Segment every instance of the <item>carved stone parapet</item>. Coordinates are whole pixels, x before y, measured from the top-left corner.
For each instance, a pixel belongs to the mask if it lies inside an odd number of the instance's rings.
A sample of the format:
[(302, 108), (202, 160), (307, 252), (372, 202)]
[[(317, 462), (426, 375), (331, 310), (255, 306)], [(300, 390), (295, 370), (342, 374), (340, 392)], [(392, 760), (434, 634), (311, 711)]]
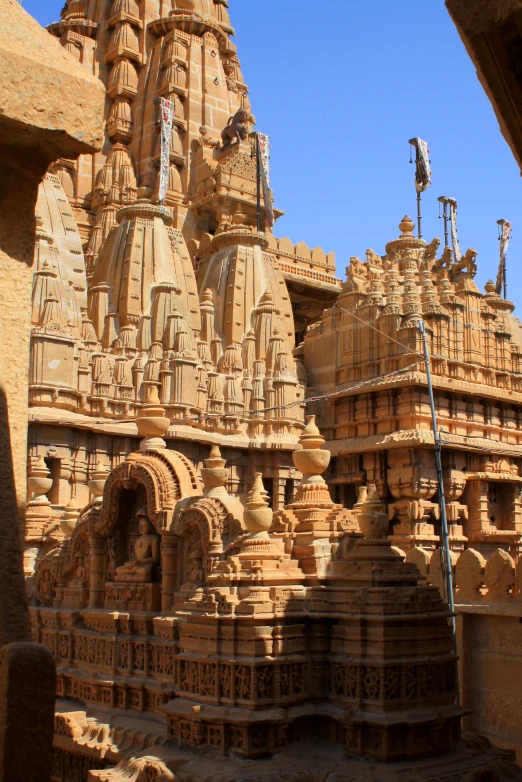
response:
[(61, 603), (61, 607), (72, 609), (82, 609), (87, 607), (89, 603), (89, 599), (90, 591), (88, 587), (76, 586), (69, 586), (64, 589)]
[(132, 611), (161, 611), (161, 585), (148, 583), (120, 583), (108, 582), (105, 586), (105, 600), (104, 607), (109, 610)]

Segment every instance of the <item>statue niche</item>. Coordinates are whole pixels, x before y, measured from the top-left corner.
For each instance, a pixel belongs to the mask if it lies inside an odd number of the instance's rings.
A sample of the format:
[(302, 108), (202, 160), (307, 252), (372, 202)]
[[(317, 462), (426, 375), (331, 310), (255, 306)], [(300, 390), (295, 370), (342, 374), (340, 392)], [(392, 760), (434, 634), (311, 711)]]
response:
[(75, 564), (71, 574), (72, 578), (66, 582), (63, 592), (61, 606), (65, 608), (78, 609), (86, 608), (89, 599), (90, 573), (87, 566), (89, 562), (88, 555), (88, 540), (86, 536), (81, 536), (85, 539), (80, 542), (86, 544), (75, 553)]
[(160, 562), (160, 536), (153, 532), (153, 527), (149, 518), (147, 508), (143, 506), (136, 514), (139, 524), (140, 535), (135, 542), (134, 547), (135, 555), (134, 559), (116, 568), (114, 581), (118, 583), (132, 582), (137, 583), (149, 583), (153, 581), (154, 569)]
[(156, 611), (160, 609), (161, 601), (160, 544), (161, 540), (160, 535), (156, 533), (146, 505), (143, 487), (138, 486), (137, 490), (122, 489), (119, 494), (117, 521), (111, 535), (107, 540), (106, 561), (105, 609), (117, 610)]

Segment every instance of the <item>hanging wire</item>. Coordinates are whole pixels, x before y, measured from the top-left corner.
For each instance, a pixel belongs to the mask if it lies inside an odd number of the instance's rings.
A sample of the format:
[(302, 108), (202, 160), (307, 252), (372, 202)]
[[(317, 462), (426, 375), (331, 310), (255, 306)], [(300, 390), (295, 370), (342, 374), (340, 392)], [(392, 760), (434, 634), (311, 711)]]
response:
[[(198, 415), (175, 420), (172, 425), (177, 426), (195, 422), (202, 422), (206, 420), (220, 419), (224, 417), (237, 417), (243, 415), (250, 415), (250, 420), (254, 420), (265, 413), (285, 410), (298, 406), (302, 406), (320, 401), (327, 400), (340, 396), (366, 386), (391, 378), (409, 371), (419, 366), (420, 360), (403, 368), (357, 383), (352, 386), (348, 386), (338, 391), (298, 400), (284, 405), (276, 405), (258, 410), (254, 411), (239, 411), (237, 415), (224, 413), (202, 413)], [(101, 425), (120, 425), (124, 424), (135, 423), (135, 418), (131, 419), (119, 420), (96, 420), (95, 423)], [(60, 424), (67, 426), (71, 424), (66, 421)], [(38, 424), (39, 420), (36, 418), (32, 420)]]
[[(285, 405), (278, 405), (254, 411), (239, 411), (238, 415), (248, 415), (250, 420), (254, 421), (266, 413), (285, 410), (298, 406), (302, 406), (321, 401), (326, 401), (375, 383), (380, 382), (412, 370), (417, 367), (424, 357), (423, 353), (411, 350), (409, 346), (395, 339), (358, 316), (353, 312), (337, 305), (336, 310), (347, 314), (365, 326), (375, 331), (382, 337), (404, 349), (408, 355), (418, 356), (419, 360), (403, 368), (359, 382), (352, 386), (346, 386), (341, 390), (292, 402)], [(192, 423), (208, 421), (225, 417), (234, 417), (234, 414), (220, 413), (202, 413), (195, 416), (176, 419), (172, 426), (179, 426)], [(136, 418), (116, 421), (98, 420), (94, 422), (99, 425), (119, 425), (135, 423)], [(39, 419), (34, 418), (34, 422), (38, 423)], [(62, 425), (69, 425), (66, 421)]]
[(412, 351), (410, 346), (400, 342), (371, 324), (371, 323), (365, 321), (356, 315), (352, 312), (338, 305), (337, 304), (337, 309), (346, 313), (352, 316), (356, 320), (360, 322), (364, 325), (369, 327), (385, 338), (403, 348), (408, 353), (412, 355), (416, 355), (423, 358), (423, 354), (417, 351)]

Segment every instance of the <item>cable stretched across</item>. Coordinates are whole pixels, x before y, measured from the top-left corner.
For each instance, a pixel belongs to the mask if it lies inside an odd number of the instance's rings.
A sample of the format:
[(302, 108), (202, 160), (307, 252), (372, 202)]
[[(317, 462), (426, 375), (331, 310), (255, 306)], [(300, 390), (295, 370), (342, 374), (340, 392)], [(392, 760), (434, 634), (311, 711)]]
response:
[[(300, 400), (296, 400), (285, 405), (276, 405), (253, 411), (245, 411), (251, 416), (253, 421), (257, 417), (265, 413), (279, 411), (320, 401), (327, 400), (346, 394), (346, 392), (355, 390), (396, 376), (414, 369), (420, 362), (420, 360), (403, 368), (355, 384), (355, 385), (345, 387), (341, 390)], [(176, 420), (174, 425), (182, 425), (186, 423), (200, 422), (218, 418), (222, 418), (228, 414), (225, 413), (203, 413), (194, 416)], [(128, 419), (117, 421), (111, 421), (110, 424), (121, 424), (134, 423), (136, 419)], [(108, 422), (96, 420), (96, 424), (103, 424)]]
[(336, 309), (352, 316), (353, 318), (369, 328), (377, 332), (381, 336), (396, 344), (401, 347), (409, 353), (413, 355), (417, 355), (423, 358), (423, 353), (416, 351), (412, 351), (410, 347), (392, 337), (371, 324), (371, 323), (365, 321), (359, 317), (353, 312), (342, 307), (337, 304)]

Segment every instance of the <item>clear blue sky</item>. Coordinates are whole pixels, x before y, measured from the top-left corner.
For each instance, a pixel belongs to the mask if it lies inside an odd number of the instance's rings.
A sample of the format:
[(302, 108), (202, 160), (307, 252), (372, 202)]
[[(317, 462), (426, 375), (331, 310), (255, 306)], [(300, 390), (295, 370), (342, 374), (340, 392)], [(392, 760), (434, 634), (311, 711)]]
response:
[[(473, 66), (441, 0), (375, 0), (372, 4), (343, 0), (230, 0), (230, 13), (237, 32), (238, 51), (249, 88), (258, 129), (272, 136), (272, 181), (277, 205), (287, 213), (276, 225), (276, 234), (336, 252), (340, 277), (353, 254), (363, 257), (368, 246), (383, 254), (385, 243), (398, 235), (397, 225), (405, 213), (415, 218), (414, 167), (409, 165), (408, 139), (416, 135), (429, 141), (433, 170), (433, 186), (424, 196), (424, 237), (443, 236), (442, 220), (438, 220), (438, 195), (455, 196), (459, 205), (459, 233), (462, 249), (472, 246), (478, 251), (478, 286), (497, 273), (499, 247), (496, 220), (503, 217), (514, 222), (514, 235), (508, 258), (508, 295), (522, 308), (520, 259), (522, 252), (521, 180), (518, 168), (499, 130), (495, 115), (478, 81)], [(58, 18), (63, 0), (24, 0), (24, 7), (44, 25)]]

